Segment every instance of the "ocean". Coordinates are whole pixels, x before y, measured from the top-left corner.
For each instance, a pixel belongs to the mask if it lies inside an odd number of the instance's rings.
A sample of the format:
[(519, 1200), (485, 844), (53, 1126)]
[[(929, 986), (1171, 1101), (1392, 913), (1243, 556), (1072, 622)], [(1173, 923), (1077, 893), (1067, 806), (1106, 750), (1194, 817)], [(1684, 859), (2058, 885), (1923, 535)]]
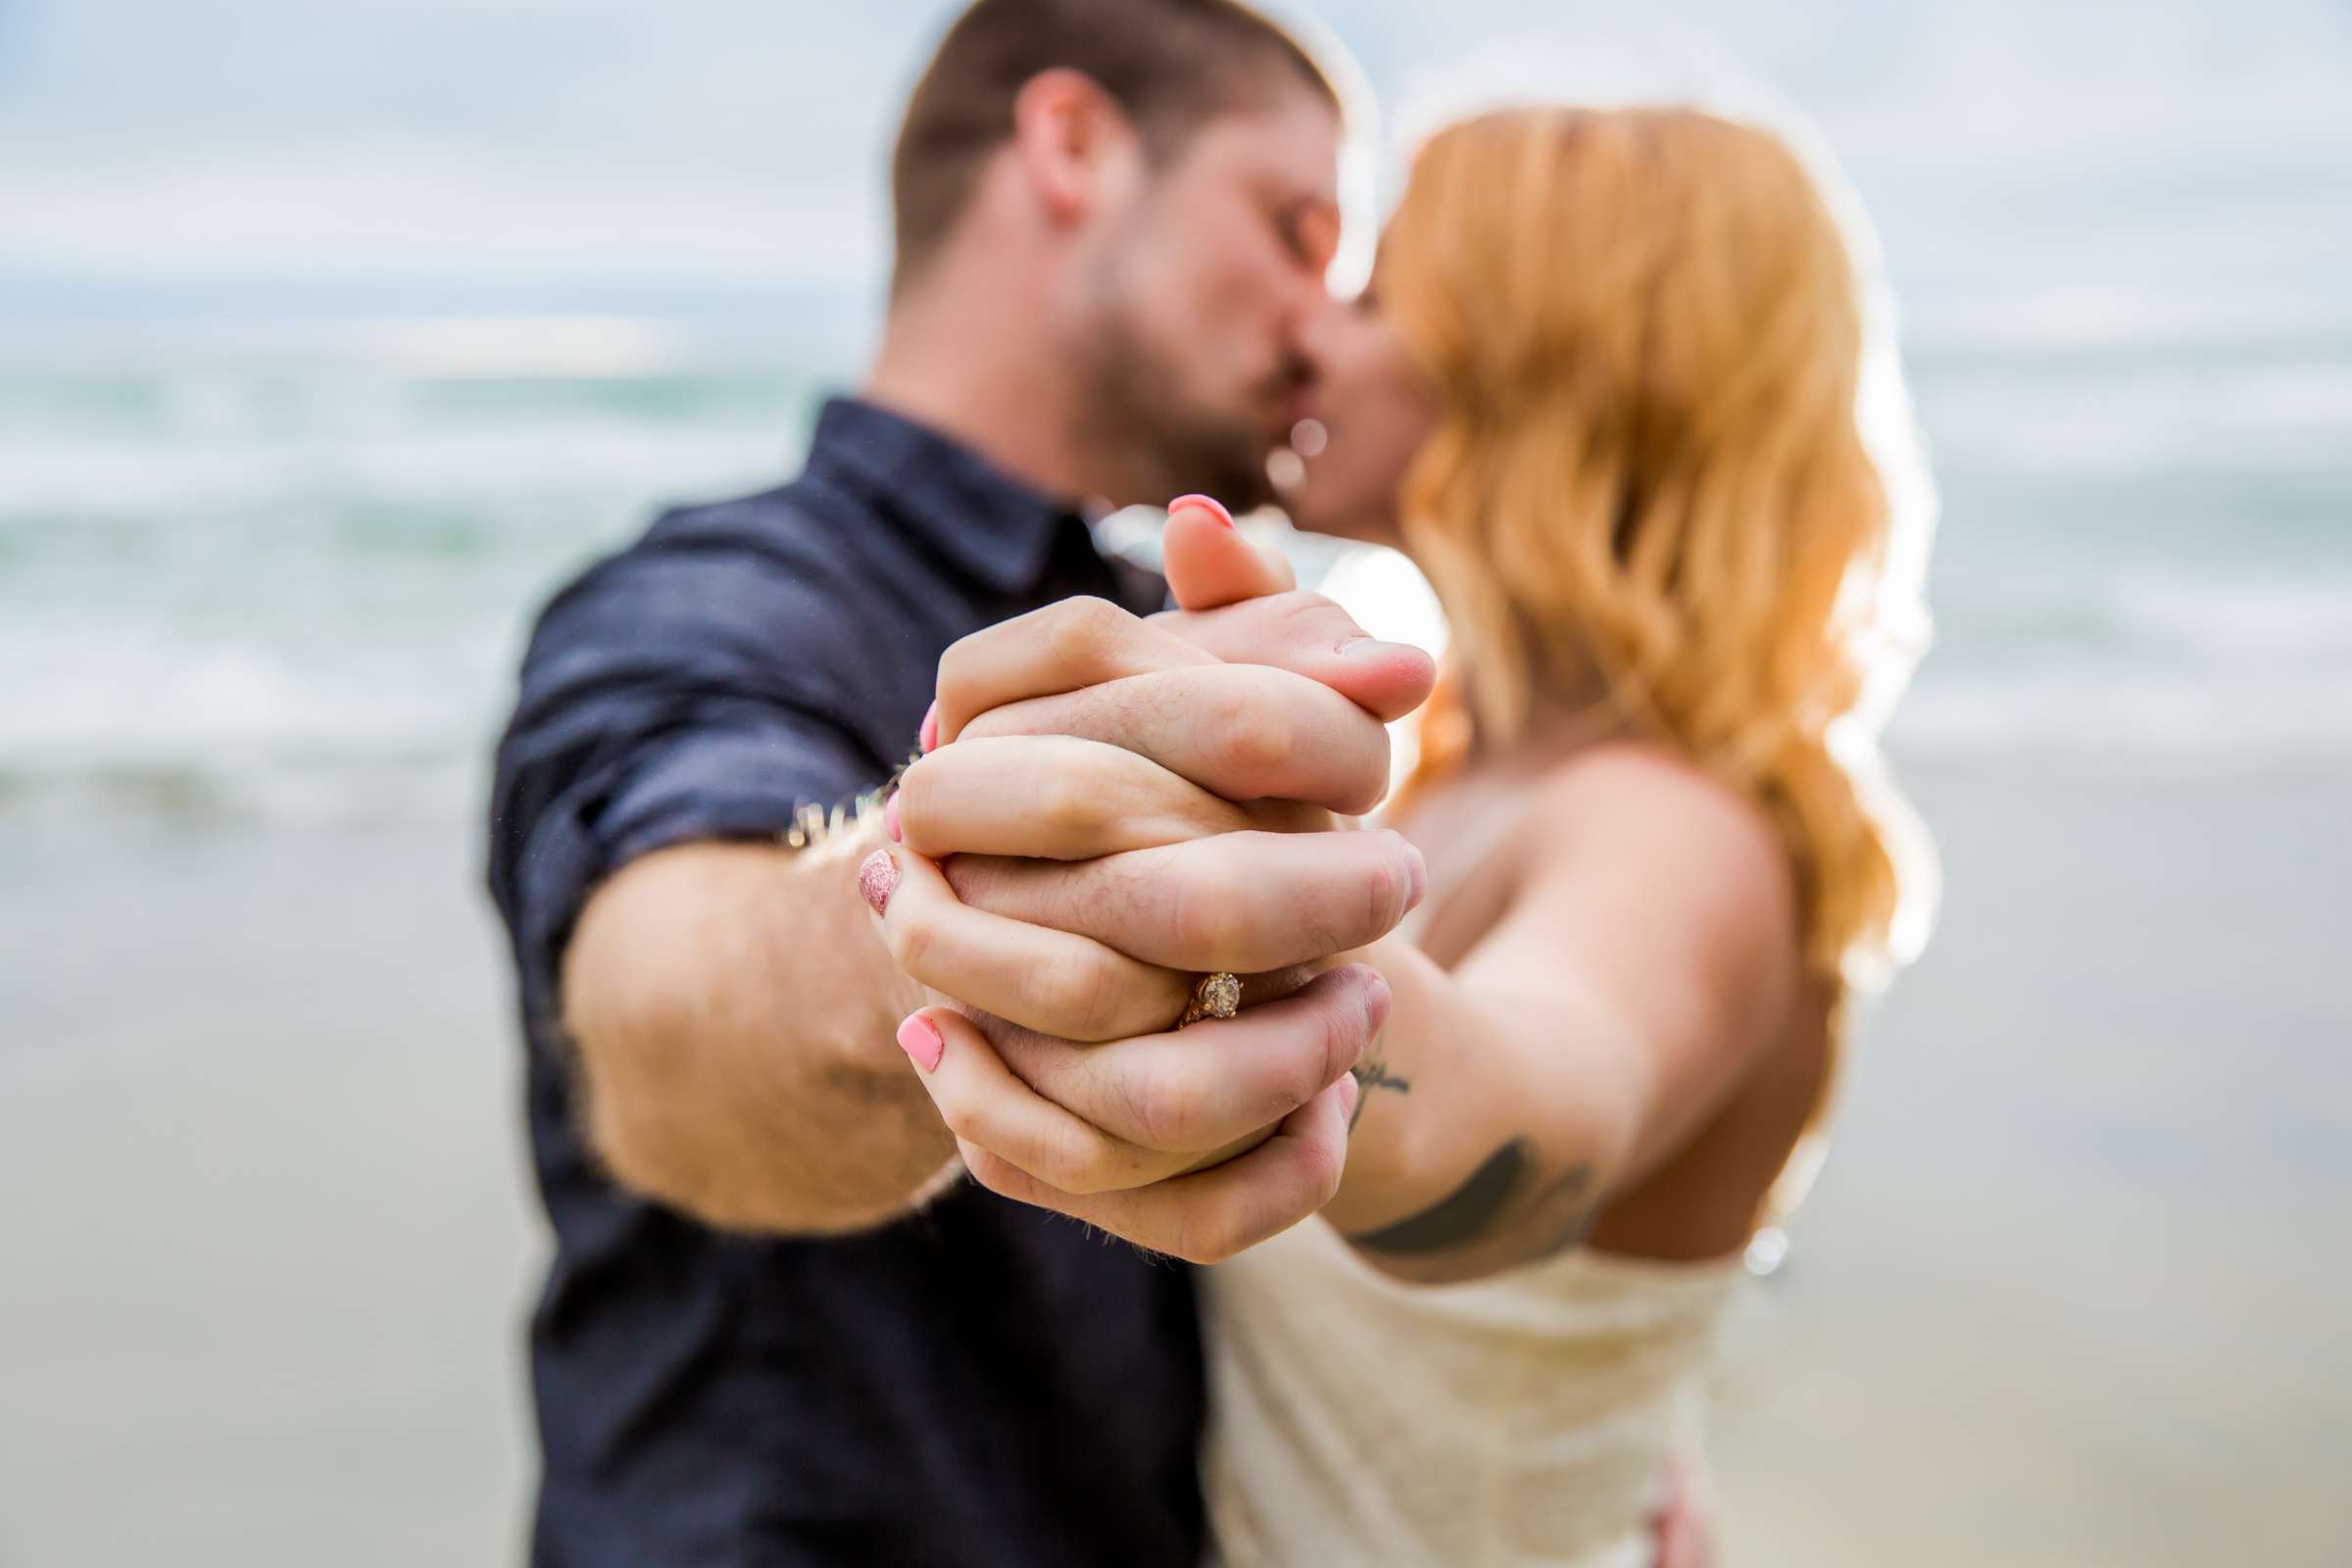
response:
[[(603, 322), (576, 337), (610, 352), (562, 355), (563, 323), (520, 323), (521, 353), (436, 354), (434, 345), (516, 342), (518, 329), (379, 322), (296, 354), (206, 340), (148, 364), (53, 352), (0, 371), (0, 818), (123, 814), (174, 821), (441, 819), (470, 809), (531, 612), (572, 568), (641, 529), (660, 506), (761, 488), (788, 475), (821, 391), (844, 380), (847, 356), (696, 363), (663, 353), (661, 323)], [(1909, 377), (1943, 500), (1929, 576), (1936, 641), (1890, 731), (1895, 757), (1969, 759), (2053, 752), (2170, 767), (2233, 767), (2352, 750), (2352, 340), (1916, 345)]]

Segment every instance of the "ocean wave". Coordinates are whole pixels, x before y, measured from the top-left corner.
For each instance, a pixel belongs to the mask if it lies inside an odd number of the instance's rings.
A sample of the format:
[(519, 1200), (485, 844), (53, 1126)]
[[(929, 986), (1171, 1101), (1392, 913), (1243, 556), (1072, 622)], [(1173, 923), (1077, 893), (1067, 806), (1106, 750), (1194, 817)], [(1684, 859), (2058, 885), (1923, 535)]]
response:
[[(505, 599), (485, 599), (475, 612), (443, 620), (381, 618), (341, 627), (328, 615), (303, 626), (172, 622), (131, 608), (52, 610), (16, 616), (0, 627), (0, 815), (76, 808), (194, 821), (261, 816), (330, 822), (451, 816), (471, 808), (512, 683), (523, 616)], [(2076, 616), (2121, 628), (2114, 637), (1945, 637), (1895, 712), (1887, 741), (1898, 757), (1933, 760), (2051, 756), (2230, 763), (2352, 758), (2352, 582), (2253, 576), (2228, 581), (2141, 571), (2116, 580)], [(1432, 644), (1444, 634), (1424, 588), (1399, 558), (1379, 554), (1345, 559), (1327, 583), (1375, 631)]]
[[(433, 722), (420, 722), (418, 694), (372, 706), (395, 714), (379, 733), (349, 721), (348, 706), (341, 725), (324, 724), (317, 697), (282, 697), (265, 711), (250, 703), (257, 684), (229, 724), (210, 732), (184, 718), (150, 728), (126, 723), (111, 734), (80, 723), (54, 734), (35, 752), (21, 726), (0, 745), (0, 819), (22, 821), (51, 814), (136, 816), (198, 825), (264, 820), (336, 825), (463, 820), (480, 808), (499, 705), (490, 699), (447, 705)], [(2141, 763), (2171, 770), (2352, 761), (2352, 666), (2340, 665), (2255, 682), (2218, 678), (2210, 671), (2150, 669), (2088, 662), (2074, 666), (1975, 669), (1930, 666), (1898, 707), (1886, 743), (1899, 762), (2067, 760)]]
[(174, 626), (129, 614), (79, 613), (13, 620), (0, 638), (0, 810), (72, 802), (192, 815), (223, 810), (367, 816), (416, 782), (464, 774), (484, 755), (514, 665), (514, 631), (497, 621), (428, 630), (374, 627), (365, 636), (273, 639), (229, 626)]
[(2173, 647), (2200, 659), (2234, 663), (2326, 661), (2352, 666), (2352, 576), (2205, 575), (2138, 570), (2119, 573), (2102, 594), (2114, 624), (2129, 639)]
[(161, 441), (137, 435), (0, 440), (0, 527), (11, 519), (141, 518), (161, 527), (184, 527), (192, 517), (313, 504), (458, 504), (480, 509), (550, 497), (589, 496), (631, 507), (674, 491), (685, 474), (713, 495), (774, 483), (792, 470), (788, 434), (776, 424), (668, 427), (613, 417), (414, 430)]
[(2324, 353), (2220, 360), (2048, 362), (1995, 359), (1915, 368), (1914, 391), (1938, 463), (2014, 475), (2140, 478), (2215, 469), (2240, 474), (2344, 473), (2352, 447), (2352, 350)]
[(19, 823), (110, 817), (129, 817), (200, 828), (258, 822), (359, 827), (408, 823), (458, 823), (477, 809), (486, 796), (486, 760), (453, 759), (397, 765), (378, 761), (270, 766), (129, 763), (48, 769), (0, 767), (0, 819)]
[(2088, 661), (2075, 664), (1975, 669), (1932, 666), (1922, 672), (1888, 726), (1887, 745), (1898, 756), (1928, 759), (2009, 759), (2051, 757), (2230, 766), (2318, 760), (2352, 760), (2352, 662), (2314, 668), (2274, 668), (2259, 680), (2192, 667), (2162, 669)]

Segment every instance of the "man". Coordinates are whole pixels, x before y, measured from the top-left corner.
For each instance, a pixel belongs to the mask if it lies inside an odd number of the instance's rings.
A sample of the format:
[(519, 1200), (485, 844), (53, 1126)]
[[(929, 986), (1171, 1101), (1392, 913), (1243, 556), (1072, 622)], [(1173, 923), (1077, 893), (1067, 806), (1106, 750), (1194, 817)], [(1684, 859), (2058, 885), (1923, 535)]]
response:
[[(1148, 760), (1226, 756), (1237, 799), (1271, 793), (1346, 810), (1378, 795), (1379, 726), (1426, 694), (1426, 660), (1334, 655), (1347, 629), (1292, 613), (1209, 627), (1185, 687), (1140, 721), (1097, 685), (1103, 629), (1125, 648), (1161, 590), (1098, 556), (1075, 504), (1154, 501), (1185, 488), (1252, 499), (1302, 376), (1292, 334), (1318, 295), (1336, 234), (1337, 98), (1296, 44), (1231, 0), (979, 0), (952, 28), (910, 101), (892, 169), (899, 251), (884, 340), (861, 399), (827, 406), (801, 478), (763, 496), (673, 513), (552, 601), (535, 634), (493, 789), (490, 884), (513, 936), (528, 1040), (533, 1152), (558, 1247), (531, 1334), (544, 1472), (533, 1552), (538, 1564), (1195, 1562), (1202, 1545), (1193, 1462), (1202, 1396), (1189, 1277), (1060, 1217), (953, 1180), (955, 1146), (891, 1035), (925, 996), (903, 977), (859, 903), (854, 866), (883, 836), (864, 813), (810, 835), (807, 814), (882, 784), (912, 748), (950, 645), (1023, 612), (1092, 595), (1006, 631), (1029, 667), (1068, 661), (1058, 724)], [(1352, 1061), (1381, 1023), (1386, 994), (1361, 966), (1296, 972), (1269, 1003), (1167, 1051), (1169, 1026), (1059, 959), (1029, 966), (1033, 995), (1008, 998), (992, 1027), (1044, 1093), (1115, 1139), (1180, 1128), (1194, 1173), (1141, 1184), (1120, 1233), (1188, 1257), (1219, 1256), (1312, 1212), (1337, 1182)], [(1419, 861), (1389, 835), (1319, 833), (1270, 885), (1229, 885), (1231, 906), (1263, 930), (1301, 893), (1361, 913), (1324, 952), (1367, 942), (1401, 913)], [(1345, 742), (1255, 777), (1219, 728), (1246, 708), (1262, 736), (1313, 731)], [(1125, 916), (1183, 895), (1175, 885), (1130, 891)]]

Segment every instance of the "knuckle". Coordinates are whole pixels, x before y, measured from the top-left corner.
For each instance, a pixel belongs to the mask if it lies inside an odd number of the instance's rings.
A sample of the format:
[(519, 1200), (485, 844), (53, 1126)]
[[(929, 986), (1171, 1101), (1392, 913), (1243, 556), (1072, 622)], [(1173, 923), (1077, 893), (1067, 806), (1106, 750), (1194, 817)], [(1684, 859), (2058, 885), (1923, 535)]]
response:
[(1101, 597), (1082, 596), (1062, 602), (1049, 611), (1044, 632), (1047, 657), (1056, 668), (1090, 669), (1101, 662), (1117, 646), (1127, 623), (1136, 617)]
[(1321, 639), (1355, 634), (1359, 629), (1353, 617), (1334, 600), (1321, 593), (1304, 590), (1293, 590), (1276, 598), (1284, 618)]
[(897, 789), (898, 812), (902, 834), (911, 836), (921, 834), (929, 828), (937, 808), (942, 780), (942, 768), (949, 765), (946, 760), (950, 754), (942, 751), (915, 762), (901, 774)]
[(1107, 809), (1103, 782), (1081, 768), (1057, 765), (1039, 774), (1037, 810), (1046, 825), (1061, 835), (1079, 835), (1093, 833), (1102, 824)]
[(937, 1106), (943, 1123), (959, 1144), (980, 1148), (986, 1144), (984, 1119), (975, 1114), (973, 1105), (960, 1099), (940, 1098)]
[(1182, 1260), (1205, 1267), (1225, 1261), (1240, 1250), (1232, 1244), (1234, 1228), (1221, 1210), (1188, 1208), (1177, 1215), (1167, 1250)]
[(942, 655), (936, 673), (939, 689), (935, 695), (944, 695), (951, 682), (967, 678), (974, 662), (976, 644), (990, 634), (987, 630), (968, 634), (952, 643)]
[(1223, 966), (1211, 961), (1229, 956), (1243, 930), (1246, 917), (1245, 901), (1251, 891), (1230, 865), (1212, 862), (1188, 868), (1182, 875), (1170, 879), (1167, 887), (1169, 934), (1176, 951), (1200, 966)]
[(1033, 973), (1031, 991), (1038, 1007), (1053, 1021), (1053, 1031), (1070, 1039), (1092, 1040), (1104, 1038), (1120, 1004), (1119, 988), (1108, 961), (1095, 952), (1058, 950), (1040, 959)]
[(934, 693), (943, 724), (952, 717), (968, 717), (987, 662), (984, 653), (985, 642), (994, 638), (997, 632), (986, 630), (960, 638), (943, 654), (936, 673)]
[(1185, 1149), (1192, 1119), (1180, 1085), (1172, 1082), (1164, 1070), (1129, 1070), (1118, 1075), (1115, 1081), (1119, 1110), (1133, 1135), (1131, 1140), (1152, 1148)]
[(1112, 1160), (1101, 1138), (1081, 1126), (1066, 1125), (1051, 1137), (1043, 1157), (1048, 1169), (1040, 1174), (1053, 1186), (1073, 1196), (1090, 1196), (1112, 1190), (1120, 1185)]
[(1087, 1182), (1088, 1164), (1085, 1152), (1066, 1126), (1056, 1123), (1038, 1134), (1028, 1155), (1028, 1168), (1035, 1177), (1061, 1191), (1074, 1195), (1082, 1195), (1091, 1190)]
[(1401, 866), (1384, 846), (1368, 846), (1363, 858), (1363, 885), (1366, 903), (1366, 938), (1382, 936), (1393, 929), (1405, 913), (1406, 885)]
[(1017, 1185), (1011, 1178), (1012, 1166), (993, 1153), (966, 1141), (959, 1140), (958, 1149), (966, 1171), (977, 1184), (990, 1192), (1008, 1197), (1017, 1196)]
[(1297, 729), (1289, 720), (1288, 706), (1272, 700), (1275, 695), (1252, 682), (1253, 689), (1233, 691), (1215, 706), (1214, 717), (1218, 727), (1218, 745), (1228, 765), (1245, 780), (1256, 782), (1282, 774), (1294, 755)]

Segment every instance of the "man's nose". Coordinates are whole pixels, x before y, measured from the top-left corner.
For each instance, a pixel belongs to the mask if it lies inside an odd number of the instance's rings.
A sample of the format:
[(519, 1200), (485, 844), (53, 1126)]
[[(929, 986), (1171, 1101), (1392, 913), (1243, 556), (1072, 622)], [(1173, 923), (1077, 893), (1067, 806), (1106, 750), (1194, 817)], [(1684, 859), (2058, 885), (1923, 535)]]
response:
[(1326, 265), (1321, 267), (1301, 267), (1298, 272), (1297, 298), (1300, 309), (1310, 314), (1330, 306), (1337, 299), (1330, 286), (1330, 266)]

